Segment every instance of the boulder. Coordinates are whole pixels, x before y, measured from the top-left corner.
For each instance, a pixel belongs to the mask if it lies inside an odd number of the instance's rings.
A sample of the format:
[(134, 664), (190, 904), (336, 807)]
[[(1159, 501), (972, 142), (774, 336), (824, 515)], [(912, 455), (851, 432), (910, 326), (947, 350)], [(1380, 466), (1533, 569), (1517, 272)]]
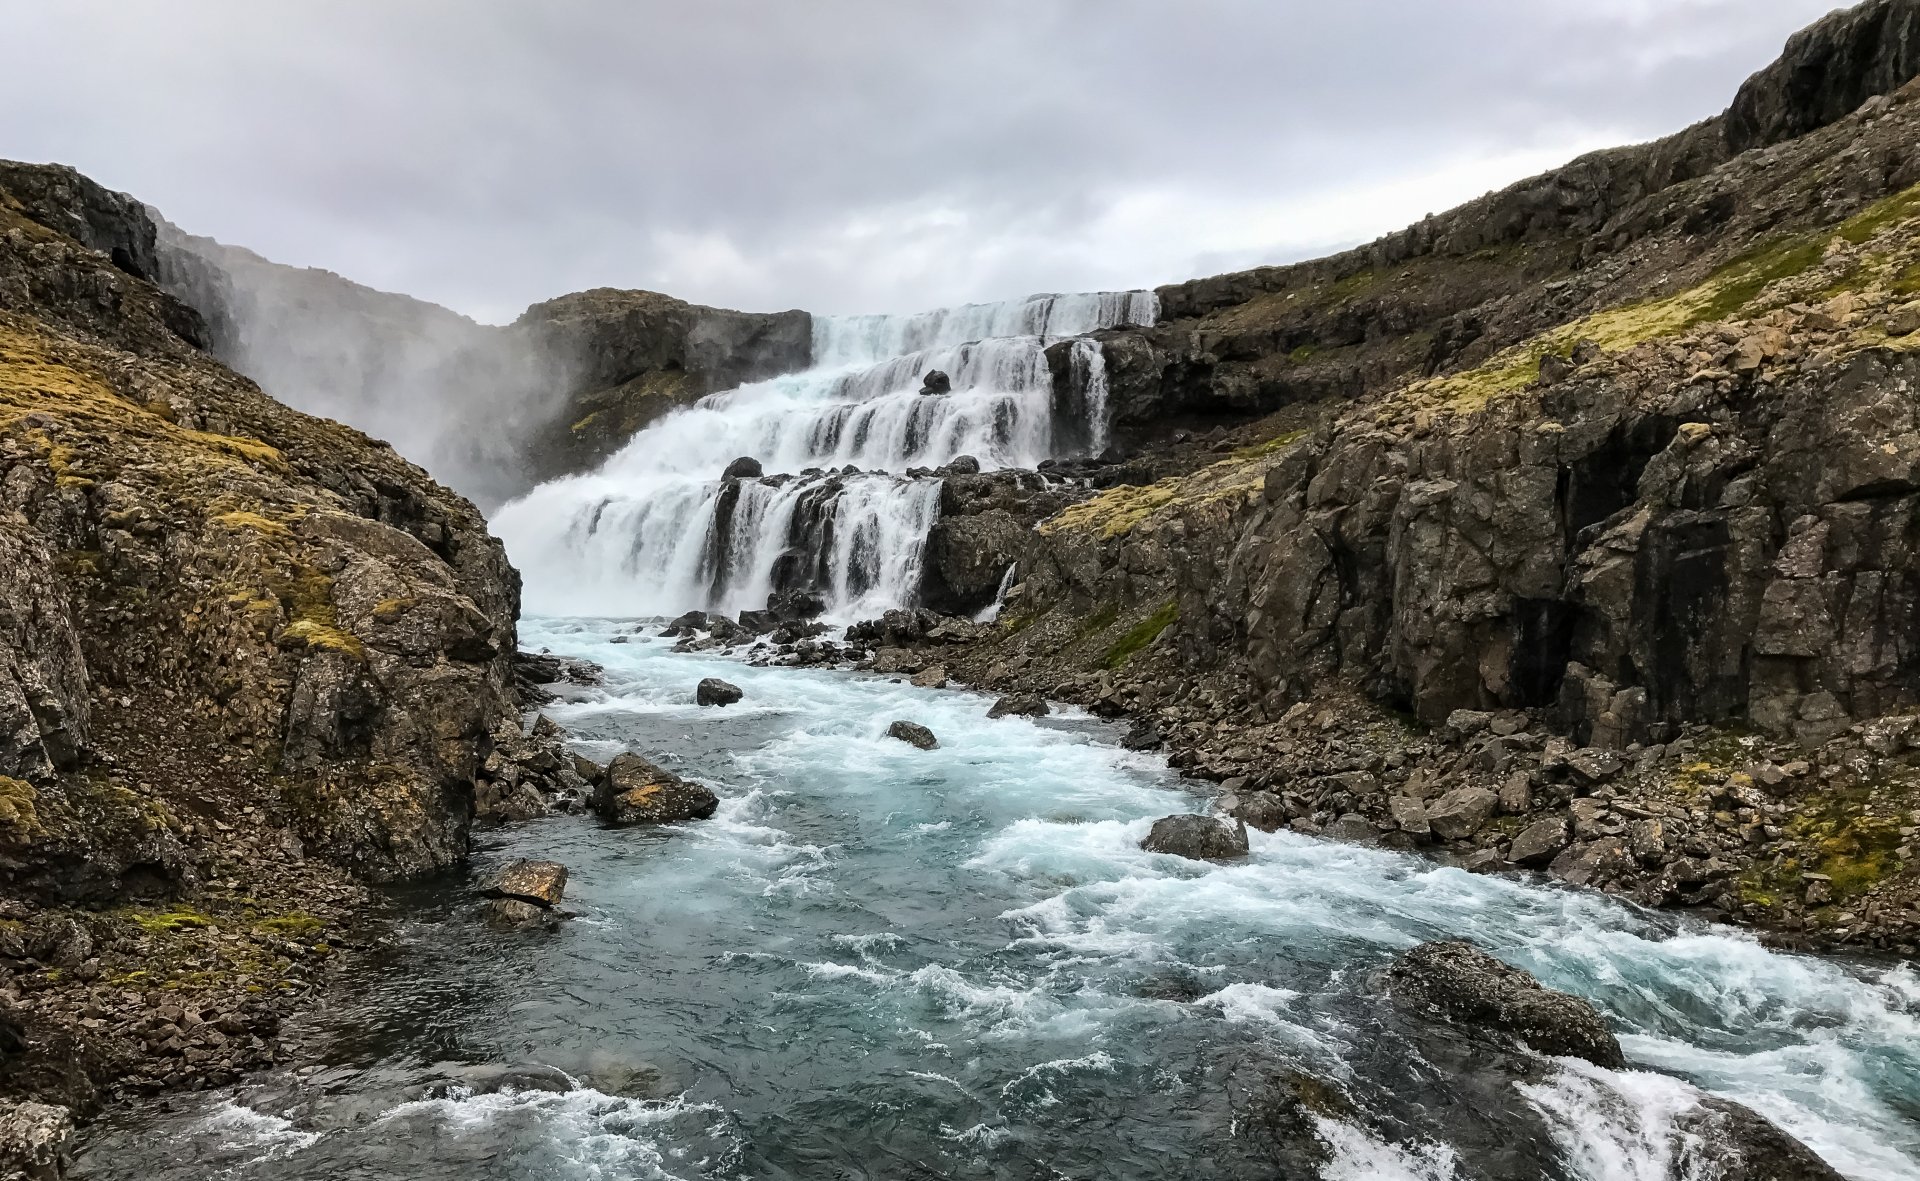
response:
[(1140, 843), (1141, 848), (1150, 852), (1174, 855), (1196, 860), (1223, 860), (1244, 857), (1250, 851), (1245, 821), (1228, 822), (1211, 816), (1195, 814), (1180, 814), (1156, 820), (1147, 836)]
[(71, 1112), (65, 1107), (32, 1102), (0, 1100), (0, 1176), (28, 1181), (59, 1181), (70, 1161), (67, 1146), (74, 1130)]
[(749, 478), (759, 478), (764, 474), (761, 462), (755, 458), (743, 456), (731, 461), (724, 470), (721, 479), (726, 480), (733, 480)]
[(948, 680), (947, 670), (944, 666), (936, 665), (923, 670), (912, 676), (911, 683), (916, 687), (937, 689), (946, 687)]
[(1424, 943), (1398, 957), (1388, 972), (1389, 991), (1397, 1004), (1468, 1030), (1509, 1038), (1545, 1055), (1578, 1057), (1610, 1069), (1621, 1069), (1626, 1063), (1617, 1040), (1594, 1005), (1581, 998), (1546, 988), (1532, 975), (1503, 962), (1462, 940)]
[(812, 620), (825, 613), (828, 607), (824, 596), (816, 592), (802, 589), (790, 589), (769, 594), (767, 610), (783, 623), (797, 623)]
[(914, 722), (903, 720), (896, 720), (887, 728), (886, 735), (907, 743), (923, 750), (931, 750), (937, 748), (938, 742), (931, 730)]
[(1049, 715), (1050, 709), (1046, 701), (1037, 695), (1027, 694), (1004, 696), (998, 699), (989, 710), (987, 715), (991, 720), (1007, 716), (1039, 717)]
[(612, 760), (592, 799), (593, 809), (605, 823), (615, 826), (667, 823), (709, 818), (718, 809), (718, 797), (705, 786), (687, 781), (632, 753), (623, 753)]
[(765, 635), (778, 630), (781, 621), (771, 611), (742, 610), (739, 615), (738, 620), (741, 627), (755, 635)]
[(483, 886), (483, 895), (492, 898), (516, 898), (545, 907), (552, 907), (562, 899), (568, 878), (566, 866), (554, 861), (519, 859), (503, 868)]
[(708, 613), (696, 609), (685, 613), (669, 622), (660, 634), (664, 637), (673, 637), (690, 635), (695, 632), (708, 630), (710, 623)]
[(1424, 801), (1412, 796), (1394, 796), (1388, 802), (1390, 814), (1400, 831), (1419, 837), (1429, 836), (1432, 830)]
[(948, 374), (936, 369), (928, 372), (925, 376), (919, 393), (923, 395), (943, 395), (951, 392), (951, 380)]
[(1675, 1152), (1670, 1174), (1675, 1177), (1713, 1176), (1718, 1181), (1840, 1181), (1843, 1176), (1798, 1140), (1751, 1109), (1730, 1100), (1702, 1094), (1696, 1106), (1674, 1116), (1671, 1134)]
[(1425, 806), (1426, 819), (1435, 835), (1447, 841), (1470, 838), (1493, 815), (1498, 803), (1498, 796), (1490, 790), (1476, 787), (1462, 787), (1449, 792)]
[(955, 457), (945, 465), (945, 470), (948, 475), (954, 475), (958, 476), (979, 474), (981, 467), (979, 460), (975, 457), (970, 455), (961, 455)]
[(1250, 826), (1264, 832), (1273, 832), (1286, 826), (1289, 816), (1284, 802), (1271, 792), (1253, 792), (1242, 798), (1229, 811), (1230, 815)]
[(737, 686), (718, 678), (704, 678), (696, 685), (696, 703), (701, 706), (724, 706), (739, 702), (743, 697), (743, 691)]
[(1536, 867), (1549, 863), (1565, 848), (1569, 840), (1568, 825), (1564, 818), (1552, 817), (1537, 821), (1525, 828), (1515, 837), (1507, 854), (1507, 859), (1517, 865)]

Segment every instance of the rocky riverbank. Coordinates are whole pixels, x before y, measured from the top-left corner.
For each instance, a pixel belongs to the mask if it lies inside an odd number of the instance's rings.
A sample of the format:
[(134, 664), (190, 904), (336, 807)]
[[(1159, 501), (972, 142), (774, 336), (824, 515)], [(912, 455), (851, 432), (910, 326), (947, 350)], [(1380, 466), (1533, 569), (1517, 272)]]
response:
[(92, 1111), (109, 1094), (215, 1083), (279, 1058), (279, 1022), (322, 990), (330, 963), (381, 938), (368, 885), (440, 872), (463, 863), (474, 818), (535, 813), (577, 788), (549, 730), (522, 731), (525, 685), (514, 664), (519, 580), (475, 509), (374, 439), (282, 407), (206, 353), (202, 318), (156, 287), (155, 227), (142, 206), (62, 168), (0, 166), (0, 1093), (59, 1107), (23, 1116), (33, 1129)]

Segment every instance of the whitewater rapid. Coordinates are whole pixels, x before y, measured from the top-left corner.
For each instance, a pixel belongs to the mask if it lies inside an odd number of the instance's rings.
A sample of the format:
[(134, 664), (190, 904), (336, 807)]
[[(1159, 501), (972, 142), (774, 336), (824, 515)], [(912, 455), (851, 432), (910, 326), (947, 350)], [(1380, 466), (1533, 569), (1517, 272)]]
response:
[[(499, 511), (492, 523), (524, 577), (528, 609), (551, 614), (672, 615), (691, 608), (726, 612), (764, 608), (774, 590), (805, 589), (824, 595), (832, 618), (849, 620), (913, 601), (919, 589), (924, 541), (938, 513), (939, 478), (909, 475), (970, 455), (985, 470), (1034, 467), (1045, 460), (1099, 452), (1107, 445), (1107, 384), (1102, 351), (1086, 339), (1068, 346), (1069, 403), (1058, 404), (1047, 346), (1103, 328), (1152, 323), (1158, 304), (1150, 292), (1113, 292), (1055, 296), (897, 316), (816, 317), (812, 366), (807, 370), (711, 395), (644, 428), (595, 471), (545, 483)], [(741, 456), (756, 459), (770, 478), (721, 482), (722, 471)], [(951, 378), (950, 394), (921, 395), (922, 381), (935, 369)]]
[[(1137, 847), (1153, 817), (1203, 807), (1157, 757), (1118, 749), (1108, 725), (1078, 714), (987, 720), (987, 698), (832, 671), (756, 668), (713, 654), (677, 654), (622, 621), (531, 621), (526, 642), (603, 663), (607, 680), (548, 709), (596, 759), (636, 747), (715, 787), (724, 800), (714, 820), (662, 831), (606, 829), (563, 817), (492, 836), (480, 868), (519, 855), (566, 862), (576, 918), (550, 937), (487, 934), (459, 889), (439, 886), (412, 900), (400, 955), (363, 979), (305, 1038), (331, 1066), (308, 1076), (120, 1112), (90, 1136), (77, 1175), (92, 1181), (306, 1181), (357, 1175), (434, 1181), (873, 1178), (1231, 1178), (1274, 1175), (1259, 1117), (1273, 1080), (1307, 1076), (1340, 1091), (1351, 1107), (1312, 1116), (1327, 1179), (1665, 1181), (1671, 1162), (1667, 1127), (1706, 1090), (1756, 1107), (1857, 1181), (1920, 1177), (1920, 980), (1911, 968), (1770, 953), (1747, 936), (1532, 880), (1471, 874), (1385, 851), (1257, 831), (1244, 864), (1199, 864)], [(1620, 1036), (1632, 1069), (1613, 1072), (1566, 1060), (1519, 1086), (1435, 1055), (1384, 1015), (1372, 977), (1407, 946), (1460, 936), (1598, 1005)], [(492, 1093), (427, 1085), (451, 1062), (540, 1062), (569, 1076), (560, 1089)], [(715, 674), (742, 686), (744, 702), (719, 711), (693, 705), (693, 684)], [(883, 736), (895, 717), (929, 725), (941, 746), (924, 752)]]

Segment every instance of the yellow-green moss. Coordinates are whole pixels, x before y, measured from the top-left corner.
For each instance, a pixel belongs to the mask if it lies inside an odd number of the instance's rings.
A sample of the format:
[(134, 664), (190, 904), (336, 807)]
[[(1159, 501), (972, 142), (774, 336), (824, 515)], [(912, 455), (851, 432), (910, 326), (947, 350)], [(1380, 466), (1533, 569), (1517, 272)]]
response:
[(285, 627), (276, 639), (280, 643), (289, 647), (302, 647), (312, 650), (342, 653), (364, 661), (366, 653), (363, 643), (349, 631), (308, 619), (296, 619)]
[(213, 926), (213, 919), (193, 908), (179, 907), (168, 911), (130, 911), (127, 917), (143, 930), (151, 934), (171, 933)]
[(1051, 533), (1066, 530), (1096, 530), (1102, 538), (1111, 538), (1126, 533), (1159, 509), (1174, 502), (1178, 496), (1178, 480), (1166, 480), (1150, 485), (1123, 485), (1108, 490), (1088, 500), (1069, 507), (1040, 525), (1040, 532)]
[(383, 599), (372, 609), (372, 616), (377, 622), (390, 623), (397, 621), (416, 605), (417, 601), (410, 597)]
[(281, 522), (252, 511), (231, 511), (215, 515), (211, 520), (229, 529), (254, 531), (276, 540), (290, 540), (291, 534), (287, 526)]
[(29, 783), (0, 775), (0, 830), (4, 830), (16, 842), (46, 835), (37, 812), (38, 792)]
[(1838, 231), (1838, 236), (1856, 245), (1867, 241), (1885, 229), (1920, 214), (1920, 185), (1915, 185), (1875, 203), (1842, 224)]
[(1266, 441), (1235, 450), (1231, 455), (1233, 459), (1242, 461), (1261, 458), (1273, 454), (1286, 448), (1297, 442), (1307, 434), (1304, 429), (1284, 433)]
[(1107, 668), (1118, 668), (1136, 653), (1150, 644), (1179, 618), (1178, 603), (1170, 599), (1152, 615), (1125, 633), (1106, 653), (1103, 662)]
[(259, 921), (253, 927), (257, 933), (304, 937), (316, 934), (326, 929), (328, 925), (326, 921), (313, 915), (300, 912), (292, 912), (287, 914)]

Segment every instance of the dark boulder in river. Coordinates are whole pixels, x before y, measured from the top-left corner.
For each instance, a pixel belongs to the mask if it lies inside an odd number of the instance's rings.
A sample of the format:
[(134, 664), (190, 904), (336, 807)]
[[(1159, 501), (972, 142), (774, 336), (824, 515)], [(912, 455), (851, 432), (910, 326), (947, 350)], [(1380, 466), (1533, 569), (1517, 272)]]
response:
[(764, 474), (761, 462), (755, 458), (743, 456), (735, 459), (723, 470), (722, 480), (733, 480), (747, 478), (759, 478)]
[(482, 891), (486, 896), (494, 898), (515, 898), (549, 908), (562, 900), (569, 873), (564, 865), (552, 861), (521, 859), (512, 862), (487, 882)]
[(935, 369), (928, 372), (925, 376), (922, 387), (918, 393), (924, 395), (943, 395), (951, 392), (951, 380), (948, 374), (943, 371)]
[(605, 823), (615, 826), (680, 822), (687, 820), (709, 818), (717, 810), (718, 797), (705, 786), (687, 781), (634, 754), (624, 753), (613, 758), (593, 797), (593, 809)]
[(1702, 1096), (1698, 1105), (1674, 1117), (1672, 1134), (1676, 1149), (1669, 1175), (1677, 1180), (1711, 1175), (1721, 1181), (1842, 1181), (1844, 1176), (1826, 1163), (1804, 1144), (1754, 1111), (1738, 1103), (1712, 1096)]
[(738, 702), (743, 698), (743, 691), (738, 687), (719, 678), (705, 678), (699, 682), (696, 688), (696, 703), (701, 706), (724, 706)]
[(1466, 1029), (1513, 1039), (1544, 1055), (1577, 1057), (1614, 1070), (1626, 1065), (1619, 1043), (1598, 1011), (1585, 999), (1546, 988), (1529, 973), (1509, 965), (1466, 942), (1455, 940), (1423, 943), (1399, 957), (1389, 971), (1389, 987), (1394, 1000), (1410, 1010), (1427, 1013)]
[(992, 720), (1009, 715), (1035, 717), (1048, 715), (1050, 710), (1046, 701), (1037, 695), (1028, 694), (1006, 696), (999, 698), (990, 709), (987, 716)]
[(1224, 860), (1247, 856), (1250, 846), (1245, 824), (1240, 822), (1230, 823), (1207, 815), (1183, 814), (1165, 817), (1155, 821), (1148, 835), (1142, 841), (1140, 847), (1151, 852), (1175, 855), (1196, 860)]
[(931, 750), (937, 748), (938, 742), (932, 731), (924, 726), (907, 720), (897, 720), (891, 724), (886, 732), (887, 736), (900, 740), (923, 750)]

